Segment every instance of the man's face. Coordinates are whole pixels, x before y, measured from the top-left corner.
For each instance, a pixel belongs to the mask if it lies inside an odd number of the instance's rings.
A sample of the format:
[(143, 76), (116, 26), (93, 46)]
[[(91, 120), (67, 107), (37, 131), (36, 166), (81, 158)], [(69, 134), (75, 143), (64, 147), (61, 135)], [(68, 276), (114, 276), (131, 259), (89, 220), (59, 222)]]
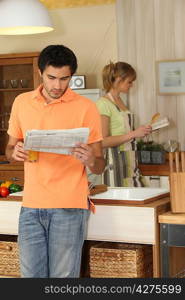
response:
[(50, 102), (53, 100), (60, 98), (65, 92), (68, 87), (71, 77), (71, 71), (69, 66), (57, 67), (49, 66), (45, 68), (45, 69), (41, 76), (43, 81), (43, 90), (42, 92), (45, 98)]

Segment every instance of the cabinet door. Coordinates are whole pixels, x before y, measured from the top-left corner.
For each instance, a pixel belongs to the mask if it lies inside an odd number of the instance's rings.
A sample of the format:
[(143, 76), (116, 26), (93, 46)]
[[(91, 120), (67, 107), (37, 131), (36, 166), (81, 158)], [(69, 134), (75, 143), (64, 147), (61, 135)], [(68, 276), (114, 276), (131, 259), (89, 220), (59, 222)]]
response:
[(10, 115), (12, 105), (15, 98), (17, 96), (21, 93), (33, 90), (40, 84), (40, 81), (37, 64), (38, 59), (38, 55), (33, 55), (32, 58), (30, 54), (28, 57), (21, 56), (19, 53), (17, 56), (12, 54), (12, 58), (10, 55), (0, 55), (0, 103), (1, 101), (0, 110), (0, 153), (2, 156), (5, 152), (5, 148), (7, 143), (8, 137), (7, 133), (8, 123)]
[(15, 184), (16, 183), (20, 185), (24, 185), (24, 171), (18, 170), (1, 170), (0, 173), (0, 180), (2, 181), (13, 180)]

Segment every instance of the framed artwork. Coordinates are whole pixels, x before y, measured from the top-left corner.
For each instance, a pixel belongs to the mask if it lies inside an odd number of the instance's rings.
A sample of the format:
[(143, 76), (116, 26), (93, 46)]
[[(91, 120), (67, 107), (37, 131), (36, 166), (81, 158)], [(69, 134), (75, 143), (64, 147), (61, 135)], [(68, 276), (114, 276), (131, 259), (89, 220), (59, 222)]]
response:
[(157, 61), (157, 86), (158, 94), (163, 95), (172, 95), (185, 94), (185, 60), (167, 60), (163, 61)]

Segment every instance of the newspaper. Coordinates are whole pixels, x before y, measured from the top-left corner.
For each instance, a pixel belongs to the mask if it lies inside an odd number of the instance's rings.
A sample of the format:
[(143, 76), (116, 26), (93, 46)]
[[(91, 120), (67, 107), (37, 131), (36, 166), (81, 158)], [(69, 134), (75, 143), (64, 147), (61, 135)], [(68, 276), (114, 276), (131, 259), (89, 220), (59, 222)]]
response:
[(69, 129), (55, 130), (27, 130), (24, 145), (24, 149), (26, 150), (30, 150), (42, 152), (47, 152), (61, 154), (70, 155), (71, 153), (72, 148), (75, 147), (78, 142), (87, 143), (88, 138), (89, 134), (89, 128), (82, 128)]
[(156, 122), (152, 124), (152, 131), (159, 129), (164, 127), (169, 126), (170, 123), (169, 122), (168, 118), (166, 117), (162, 119), (157, 121)]

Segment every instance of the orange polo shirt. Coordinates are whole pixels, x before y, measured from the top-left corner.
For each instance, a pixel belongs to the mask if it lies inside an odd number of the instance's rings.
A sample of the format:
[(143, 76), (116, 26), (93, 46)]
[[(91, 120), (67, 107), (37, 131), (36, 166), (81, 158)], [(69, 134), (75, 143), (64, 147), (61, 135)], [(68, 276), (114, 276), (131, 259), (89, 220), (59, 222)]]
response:
[[(34, 129), (40, 130), (59, 129), (69, 129), (83, 127), (88, 127), (90, 130), (88, 144), (94, 143), (102, 140), (101, 122), (100, 117), (95, 104), (90, 100), (76, 93), (69, 88), (62, 97), (47, 104), (41, 93), (42, 85), (39, 88), (33, 91), (21, 94), (15, 98), (12, 108), (9, 124), (8, 134), (13, 137), (20, 139), (25, 138), (26, 131)], [(34, 208), (88, 208), (88, 204), (87, 197), (89, 192), (85, 166), (79, 160), (70, 155), (57, 154), (40, 152), (38, 161), (33, 163), (29, 162), (24, 162), (24, 171), (25, 177), (24, 181), (23, 206)]]

